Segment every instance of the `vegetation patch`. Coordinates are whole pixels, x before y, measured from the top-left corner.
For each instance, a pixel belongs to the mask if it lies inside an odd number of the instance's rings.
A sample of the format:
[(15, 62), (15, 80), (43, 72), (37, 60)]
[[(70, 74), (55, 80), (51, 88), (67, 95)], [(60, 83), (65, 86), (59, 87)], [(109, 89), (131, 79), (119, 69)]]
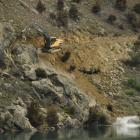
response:
[(72, 116), (74, 115), (76, 111), (74, 107), (64, 106), (63, 109), (64, 112)]
[(110, 119), (108, 115), (104, 112), (104, 110), (97, 108), (90, 108), (88, 121), (87, 121), (85, 125), (87, 126), (85, 127), (93, 127), (97, 125), (105, 125), (110, 124)]
[(57, 113), (57, 108), (53, 106), (49, 108), (48, 107), (47, 118), (47, 122), (49, 127), (56, 127), (59, 120)]
[(118, 18), (114, 15), (109, 15), (108, 20), (107, 18), (108, 23), (113, 24), (114, 24), (117, 19)]
[(125, 62), (127, 66), (129, 63), (129, 65), (134, 67), (139, 68), (140, 64), (140, 37), (138, 37), (138, 40), (134, 43), (134, 47), (132, 48), (132, 52), (130, 53), (131, 59)]
[(37, 102), (32, 102), (30, 106), (28, 108), (28, 112), (27, 117), (28, 117), (30, 122), (32, 125), (33, 126), (37, 128), (41, 126), (42, 125), (47, 124), (46, 117), (44, 117), (44, 116), (41, 112), (39, 103)]
[(41, 68), (38, 68), (34, 71), (36, 72), (36, 76), (39, 78), (46, 78), (47, 76), (47, 75), (45, 70)]
[(126, 15), (128, 23), (131, 25), (133, 30), (136, 31), (140, 28), (140, 21), (139, 17), (136, 13), (132, 12), (130, 12)]
[(135, 93), (136, 91), (132, 89), (128, 89), (130, 90), (126, 90), (125, 93), (127, 95), (131, 96), (135, 95)]
[(61, 11), (64, 10), (64, 5), (65, 7), (64, 2), (64, 0), (58, 0), (57, 3), (57, 9)]
[(135, 5), (133, 9), (137, 14), (140, 14), (140, 3), (139, 3)]
[(95, 4), (97, 5), (93, 5), (92, 10), (93, 13), (96, 14), (100, 12), (101, 10), (101, 8), (99, 4)]
[(65, 52), (61, 59), (62, 62), (64, 62), (68, 61), (71, 55), (71, 52), (67, 51), (68, 52)]
[(39, 13), (43, 13), (46, 9), (46, 8), (43, 2), (41, 1), (43, 0), (39, 0), (38, 4), (37, 4), (36, 8)]
[(116, 0), (116, 2), (115, 7), (119, 10), (124, 11), (127, 7), (127, 0)]
[(68, 19), (69, 21), (68, 11), (66, 10), (61, 10), (63, 11), (58, 11), (57, 16), (57, 21), (58, 27), (63, 27), (68, 28)]
[(132, 79), (128, 79), (128, 86), (138, 91), (140, 91), (140, 80), (138, 80), (135, 78), (130, 78)]
[(79, 13), (78, 9), (76, 5), (72, 5), (69, 11), (69, 17), (75, 21), (79, 20)]
[(71, 0), (76, 3), (79, 3), (83, 0)]

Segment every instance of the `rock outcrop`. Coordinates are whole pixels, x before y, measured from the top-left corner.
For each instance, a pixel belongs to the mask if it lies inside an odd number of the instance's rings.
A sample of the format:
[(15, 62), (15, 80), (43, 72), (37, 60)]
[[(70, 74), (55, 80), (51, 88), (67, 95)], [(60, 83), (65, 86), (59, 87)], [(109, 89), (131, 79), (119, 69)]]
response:
[(9, 106), (7, 106), (3, 109), (5, 110), (1, 110), (0, 118), (0, 122), (1, 122), (0, 126), (3, 130), (7, 131), (11, 130), (12, 131), (17, 131), (26, 130), (31, 131), (36, 129), (30, 124), (29, 120), (26, 116), (27, 114), (27, 110), (26, 106), (20, 97), (18, 100), (17, 100)]
[[(4, 130), (34, 130), (35, 128), (40, 129), (48, 127), (52, 128), (51, 127), (51, 123), (46, 121), (46, 120), (50, 119), (52, 114), (56, 116), (53, 121), (53, 127), (59, 128), (66, 127), (80, 127), (88, 120), (89, 112), (89, 97), (84, 92), (79, 89), (71, 78), (57, 72), (52, 68), (46, 65), (45, 68), (39, 62), (36, 48), (32, 45), (18, 44), (15, 43), (9, 51), (9, 52), (12, 57), (12, 62), (15, 67), (10, 67), (7, 72), (10, 77), (6, 77), (3, 75), (1, 75), (0, 84), (0, 94), (1, 92), (0, 108), (1, 112), (0, 117), (0, 127)], [(49, 111), (43, 115), (43, 119), (42, 123), (38, 123), (34, 124), (35, 122), (39, 122), (42, 117), (41, 109)], [(35, 110), (33, 111), (30, 109), (33, 102), (37, 103), (38, 107), (33, 109)], [(52, 106), (57, 109), (50, 110)], [(5, 97), (9, 99), (6, 102)], [(20, 102), (16, 100), (20, 98)], [(2, 52), (4, 47), (1, 47)], [(30, 119), (36, 120), (34, 122)], [(16, 74), (19, 73), (18, 77)]]
[[(6, 62), (4, 58), (0, 57), (8, 69), (0, 66), (1, 70), (0, 79), (0, 128), (1, 132), (6, 131), (32, 130), (44, 130), (42, 131), (64, 128), (75, 128), (82, 127), (86, 125), (87, 127), (104, 123), (106, 124), (110, 123), (110, 117), (106, 111), (100, 108), (96, 108), (96, 103), (95, 99), (79, 89), (76, 85), (73, 79), (68, 75), (59, 72), (55, 70), (49, 62), (42, 62), (38, 57), (38, 53), (36, 48), (31, 44), (23, 44), (18, 41), (13, 43), (11, 47), (8, 48), (9, 44), (6, 48), (2, 46), (0, 51), (3, 52), (8, 49), (9, 56), (12, 56), (7, 58), (10, 62), (11, 66)], [(94, 69), (84, 70), (88, 73), (92, 74), (97, 72), (97, 70), (93, 68)], [(8, 56), (3, 53), (6, 59)], [(2, 40), (0, 45), (4, 45)]]
[[(53, 104), (59, 106), (63, 112), (67, 113), (62, 116), (68, 119), (66, 120), (70, 123), (74, 123), (73, 124), (69, 125), (74, 127), (74, 124), (76, 124), (76, 120), (80, 125), (88, 119), (89, 109), (89, 102), (88, 98), (85, 93), (84, 93), (77, 88), (71, 80), (64, 76), (56, 73), (53, 73), (49, 78), (38, 80), (40, 81), (33, 81), (32, 84), (33, 86), (39, 94), (40, 98), (46, 102), (48, 104)], [(75, 120), (70, 120), (73, 118), (75, 118)], [(63, 114), (62, 112), (61, 115)]]

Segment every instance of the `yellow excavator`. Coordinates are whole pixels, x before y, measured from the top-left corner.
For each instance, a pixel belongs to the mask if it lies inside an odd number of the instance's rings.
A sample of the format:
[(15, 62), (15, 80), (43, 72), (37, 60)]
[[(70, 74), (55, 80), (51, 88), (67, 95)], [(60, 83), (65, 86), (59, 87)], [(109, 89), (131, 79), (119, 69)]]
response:
[(40, 48), (41, 47), (43, 52), (48, 52), (52, 53), (60, 51), (62, 49), (62, 45), (64, 41), (63, 39), (60, 39), (49, 35), (47, 31), (37, 24), (35, 22), (30, 28), (32, 27), (33, 28), (43, 35), (43, 39), (42, 37), (40, 37), (33, 39), (37, 41), (35, 42), (39, 42), (38, 43), (42, 41), (43, 43), (43, 45), (40, 45), (36, 46)]

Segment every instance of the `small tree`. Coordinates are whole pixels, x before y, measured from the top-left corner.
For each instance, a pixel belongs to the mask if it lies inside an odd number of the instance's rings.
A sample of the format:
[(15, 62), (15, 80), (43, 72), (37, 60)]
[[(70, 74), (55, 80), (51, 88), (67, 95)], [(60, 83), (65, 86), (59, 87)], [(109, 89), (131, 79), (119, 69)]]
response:
[(71, 56), (71, 52), (67, 51), (68, 52), (65, 52), (61, 59), (62, 62), (64, 62), (68, 61)]
[(28, 117), (31, 124), (35, 127), (40, 127), (42, 125), (44, 125), (42, 124), (46, 121), (46, 117), (45, 119), (44, 117), (41, 113), (40, 108), (40, 106), (38, 102), (32, 102), (30, 106), (28, 108), (28, 112), (27, 117)]
[(71, 0), (76, 3), (79, 3), (83, 0)]
[(51, 107), (48, 109), (47, 116), (47, 121), (49, 126), (52, 127), (56, 127), (57, 124), (59, 120), (57, 113), (57, 111), (56, 107)]
[(116, 2), (115, 7), (120, 10), (123, 11), (127, 8), (127, 0), (116, 0)]
[(36, 8), (39, 13), (43, 13), (46, 9), (45, 5), (44, 4), (41, 0), (39, 0), (38, 4), (37, 4)]
[(65, 10), (61, 11), (58, 11), (57, 16), (57, 22), (59, 27), (63, 27), (68, 28), (68, 12)]
[(140, 14), (140, 3), (139, 3), (135, 5), (133, 9), (137, 14)]
[(78, 20), (79, 20), (79, 16), (78, 7), (77, 9), (76, 5), (72, 5), (69, 11), (69, 17), (75, 20), (75, 21)]
[(61, 11), (62, 10), (64, 10), (64, 0), (58, 0), (57, 3), (57, 9)]
[(101, 10), (101, 8), (99, 4), (97, 4), (92, 7), (92, 12), (95, 14), (99, 13)]
[(140, 21), (138, 16), (133, 12), (127, 14), (127, 19), (130, 25), (131, 24), (133, 28), (134, 29), (140, 28)]
[(130, 55), (131, 55), (131, 60), (130, 63), (129, 61), (130, 65), (137, 67), (135, 66), (140, 66), (140, 41), (138, 37), (138, 41), (135, 42), (134, 45), (132, 52)]
[(110, 24), (114, 24), (114, 23), (116, 20), (117, 19), (115, 15), (109, 15), (108, 19), (107, 20)]

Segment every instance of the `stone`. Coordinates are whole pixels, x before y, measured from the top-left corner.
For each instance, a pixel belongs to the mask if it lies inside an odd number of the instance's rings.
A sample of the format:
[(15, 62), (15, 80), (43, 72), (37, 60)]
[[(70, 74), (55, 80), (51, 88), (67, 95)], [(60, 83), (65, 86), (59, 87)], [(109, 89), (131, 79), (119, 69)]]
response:
[(100, 72), (100, 69), (96, 67), (92, 66), (88, 68), (84, 67), (80, 68), (79, 71), (85, 74), (90, 74), (88, 75), (97, 74)]
[(28, 66), (32, 65), (36, 63), (37, 63), (38, 59), (37, 51), (35, 47), (32, 45), (16, 44), (18, 45), (14, 46), (14, 48), (12, 52), (12, 53), (14, 56), (15, 63), (21, 66), (25, 65)]
[(17, 125), (16, 126), (22, 130), (33, 130), (34, 129), (32, 125), (30, 123), (27, 117), (26, 118), (27, 114), (27, 109), (26, 108), (19, 105), (11, 105), (8, 109), (12, 114), (12, 118), (11, 118), (13, 123)]
[[(4, 126), (3, 124), (2, 128), (6, 128), (6, 130), (11, 131), (12, 129), (17, 131), (22, 130), (34, 131), (35, 129), (30, 123), (27, 117), (26, 118), (27, 114), (27, 111), (26, 106), (21, 99), (18, 99), (17, 102), (19, 104), (14, 104), (16, 103), (9, 105), (11, 106), (6, 107), (5, 111), (3, 112), (1, 112), (0, 119), (0, 121), (4, 123)], [(22, 105), (17, 105), (20, 104)]]
[(24, 77), (28, 79), (28, 80), (35, 81), (37, 78), (36, 73), (34, 69), (30, 69), (32, 70), (28, 70), (24, 71)]

